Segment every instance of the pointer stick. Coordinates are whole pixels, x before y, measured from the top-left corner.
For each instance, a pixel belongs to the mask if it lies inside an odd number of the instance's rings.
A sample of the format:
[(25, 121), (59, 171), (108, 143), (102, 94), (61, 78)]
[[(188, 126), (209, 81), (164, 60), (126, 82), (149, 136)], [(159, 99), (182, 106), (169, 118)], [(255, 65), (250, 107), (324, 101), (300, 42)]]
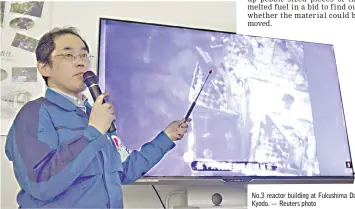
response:
[(201, 93), (204, 86), (209, 77), (212, 72), (212, 70), (210, 70), (208, 75), (205, 80), (196, 98), (195, 99), (195, 100), (191, 105), (185, 117), (184, 122), (186, 122), (190, 116), (196, 104), (196, 102)]

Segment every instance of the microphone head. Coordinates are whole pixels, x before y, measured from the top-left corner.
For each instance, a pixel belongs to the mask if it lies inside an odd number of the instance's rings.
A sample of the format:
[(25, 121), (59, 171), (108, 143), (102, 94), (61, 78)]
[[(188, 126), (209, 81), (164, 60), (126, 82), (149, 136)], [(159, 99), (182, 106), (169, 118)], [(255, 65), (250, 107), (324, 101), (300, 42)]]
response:
[(96, 75), (91, 71), (86, 71), (83, 75), (83, 79), (86, 86), (89, 87), (94, 84), (98, 84), (98, 79)]
[(213, 73), (212, 72), (212, 68), (210, 71), (209, 69), (209, 74)]

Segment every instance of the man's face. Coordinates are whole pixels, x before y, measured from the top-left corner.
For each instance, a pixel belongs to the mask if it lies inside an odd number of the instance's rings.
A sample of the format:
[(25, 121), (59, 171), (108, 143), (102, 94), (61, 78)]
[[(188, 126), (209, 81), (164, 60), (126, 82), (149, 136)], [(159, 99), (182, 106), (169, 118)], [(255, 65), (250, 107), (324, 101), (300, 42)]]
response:
[[(88, 52), (82, 40), (78, 37), (74, 35), (70, 34), (66, 34), (55, 38), (55, 48), (51, 55), (52, 66), (46, 65), (45, 68), (44, 73), (40, 70), (41, 74), (48, 77), (48, 83), (49, 87), (57, 88), (67, 93), (71, 94), (76, 95), (87, 89), (83, 81), (83, 73), (90, 69), (90, 62), (88, 58)], [(80, 55), (86, 55), (86, 57), (81, 58)], [(75, 59), (72, 59), (73, 56), (76, 56)]]

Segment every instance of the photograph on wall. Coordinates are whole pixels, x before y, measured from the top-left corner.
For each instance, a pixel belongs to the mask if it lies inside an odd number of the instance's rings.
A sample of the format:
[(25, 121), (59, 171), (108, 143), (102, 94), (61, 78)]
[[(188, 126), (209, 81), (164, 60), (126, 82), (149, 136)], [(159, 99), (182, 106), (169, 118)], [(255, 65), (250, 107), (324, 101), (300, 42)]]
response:
[[(28, 102), (32, 99), (32, 95), (27, 89), (24, 85), (22, 89), (16, 86), (10, 85), (8, 86), (4, 86), (2, 87), (1, 98), (1, 121), (3, 122), (6, 120), (13, 120), (13, 119), (18, 111), (24, 104)], [(2, 126), (2, 132), (6, 130), (3, 130), (3, 124)]]
[(11, 28), (22, 30), (30, 30), (34, 25), (34, 21), (29, 18), (21, 17), (17, 17), (19, 18), (15, 18), (11, 20), (9, 24)]
[(2, 69), (0, 69), (1, 75), (1, 81), (0, 79), (1, 82), (5, 80), (8, 76), (8, 72), (7, 74), (6, 70)]
[(44, 90), (44, 86), (42, 82), (29, 82), (25, 83), (11, 82), (2, 82), (1, 89), (1, 103), (0, 101), (1, 109), (1, 135), (6, 135), (8, 132), (15, 117), (18, 112), (26, 103), (43, 95)]
[(37, 46), (38, 42), (39, 41), (33, 38), (22, 34), (16, 33), (16, 34), (12, 42), (11, 46), (19, 48), (30, 52), (34, 52)]
[(15, 82), (37, 82), (37, 68), (35, 67), (13, 67), (12, 70), (12, 81)]
[(11, 4), (10, 12), (26, 15), (37, 17), (41, 17), (44, 3), (44, 1), (29, 1), (27, 2), (15, 2)]
[(0, 4), (0, 26), (3, 27), (4, 18), (5, 8), (5, 4), (6, 2), (5, 1), (1, 1)]

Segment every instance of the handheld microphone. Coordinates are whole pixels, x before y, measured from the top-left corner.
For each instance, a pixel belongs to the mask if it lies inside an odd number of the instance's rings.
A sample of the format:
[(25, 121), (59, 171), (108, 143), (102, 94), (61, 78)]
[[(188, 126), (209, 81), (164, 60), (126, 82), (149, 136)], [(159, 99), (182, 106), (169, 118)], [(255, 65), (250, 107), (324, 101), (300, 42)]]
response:
[[(90, 92), (92, 96), (94, 101), (96, 101), (97, 97), (102, 94), (102, 93), (99, 86), (98, 85), (98, 79), (96, 75), (91, 71), (86, 71), (83, 75), (84, 82), (87, 87), (88, 87)], [(114, 122), (113, 124), (113, 121), (108, 131), (110, 133), (111, 133), (117, 130), (116, 129)], [(105, 100), (102, 102), (105, 103)]]
[(196, 104), (196, 102), (199, 96), (202, 91), (202, 88), (203, 90), (205, 84), (209, 77), (212, 72), (212, 70), (210, 70), (208, 75), (205, 80), (199, 92), (194, 101), (191, 105), (185, 117), (184, 121), (186, 122), (190, 116)]

